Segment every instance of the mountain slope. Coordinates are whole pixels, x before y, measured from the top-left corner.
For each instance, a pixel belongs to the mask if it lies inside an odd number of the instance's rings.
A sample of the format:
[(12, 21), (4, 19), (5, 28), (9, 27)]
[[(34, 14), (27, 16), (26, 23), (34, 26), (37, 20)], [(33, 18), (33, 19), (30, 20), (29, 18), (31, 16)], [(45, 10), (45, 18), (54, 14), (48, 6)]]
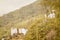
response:
[[(15, 23), (16, 22), (20, 22), (20, 21), (28, 19), (37, 15), (40, 15), (42, 13), (43, 15), (42, 11), (43, 9), (41, 5), (38, 4), (40, 3), (36, 3), (36, 2), (32, 4), (31, 4), (20, 9), (14, 10), (16, 11), (10, 12), (10, 13), (5, 15), (1, 17), (1, 21), (2, 20), (0, 25), (2, 26), (4, 26), (10, 23), (10, 22)], [(1, 24), (2, 24), (3, 25), (1, 25)]]
[[(59, 32), (60, 31), (60, 27), (59, 26), (60, 26), (60, 12), (59, 12), (60, 11), (60, 7), (59, 6), (60, 5), (59, 2), (60, 0), (56, 1), (56, 0), (43, 0), (41, 4), (41, 1), (39, 0), (33, 3), (34, 3), (24, 7), (20, 9), (18, 9), (12, 12), (11, 12), (9, 14), (4, 15), (4, 16), (0, 17), (0, 39), (2, 36), (8, 36), (10, 34), (10, 29), (11, 27), (21, 28), (21, 27), (27, 28), (29, 30), (26, 37), (27, 38), (27, 40), (33, 40), (34, 39), (37, 40), (41, 38), (41, 40), (45, 38), (47, 34), (49, 36), (48, 34), (50, 34), (51, 30), (52, 29), (53, 32), (54, 32), (53, 34), (55, 34), (55, 31), (57, 31), (55, 36), (56, 38), (53, 38), (53, 36), (49, 38), (52, 38), (52, 40), (54, 39), (54, 40), (60, 40), (60, 32)], [(57, 11), (55, 12), (56, 15), (55, 15), (56, 17), (51, 19), (50, 18), (47, 18), (45, 19), (45, 16), (44, 16), (46, 14), (48, 15), (50, 11), (51, 12), (52, 9), (55, 9)], [(54, 5), (51, 5), (51, 4), (54, 4)], [(39, 38), (38, 38), (38, 35), (39, 35)], [(34, 37), (31, 37), (34, 36)], [(47, 39), (48, 39), (48, 36)], [(31, 38), (33, 38), (31, 39)], [(58, 5), (57, 4), (58, 4)], [(57, 6), (57, 7), (56, 7)], [(36, 39), (35, 39), (36, 38)]]
[[(0, 30), (1, 30), (0, 34), (2, 34), (0, 35), (1, 37), (5, 35), (7, 35), (10, 34), (10, 29), (11, 27), (17, 27), (18, 28), (18, 27), (25, 27), (25, 28), (28, 28), (28, 25), (30, 25), (31, 24), (31, 20), (33, 20), (33, 22), (35, 17), (37, 18), (36, 16), (39, 16), (41, 19), (43, 16), (42, 15), (44, 15), (44, 14), (42, 10), (43, 10), (43, 7), (40, 5), (40, 1), (39, 2), (35, 2), (31, 4), (21, 8), (21, 9), (14, 10), (16, 11), (10, 12), (10, 13), (4, 15), (4, 16), (0, 17), (0, 27), (2, 28)], [(3, 35), (1, 36), (1, 35)], [(29, 20), (29, 21), (28, 20)], [(28, 22), (27, 21), (28, 21)], [(30, 22), (30, 23), (29, 22)], [(29, 23), (29, 24), (28, 23)], [(28, 24), (28, 25), (27, 25)]]

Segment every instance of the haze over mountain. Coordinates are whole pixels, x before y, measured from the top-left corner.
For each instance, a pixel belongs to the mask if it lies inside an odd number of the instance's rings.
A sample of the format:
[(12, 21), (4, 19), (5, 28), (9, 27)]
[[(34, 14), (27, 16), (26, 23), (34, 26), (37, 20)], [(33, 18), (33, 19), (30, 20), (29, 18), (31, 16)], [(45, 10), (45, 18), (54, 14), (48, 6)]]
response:
[(22, 7), (30, 4), (36, 1), (37, 0), (0, 0), (0, 16), (3, 16), (3, 14), (7, 14), (12, 11), (13, 11)]
[[(41, 5), (38, 4), (40, 3), (35, 2), (32, 4), (28, 5), (16, 10), (9, 13), (1, 17), (1, 21), (2, 20), (0, 25), (3, 26), (5, 26), (10, 23), (16, 24), (14, 23), (17, 22), (18, 22), (29, 19), (29, 18), (40, 15), (41, 16), (45, 13), (41, 10), (44, 10)], [(33, 6), (33, 4), (34, 4), (34, 5)], [(42, 13), (42, 14), (41, 15), (41, 13)], [(3, 25), (1, 25), (1, 24), (2, 24)]]

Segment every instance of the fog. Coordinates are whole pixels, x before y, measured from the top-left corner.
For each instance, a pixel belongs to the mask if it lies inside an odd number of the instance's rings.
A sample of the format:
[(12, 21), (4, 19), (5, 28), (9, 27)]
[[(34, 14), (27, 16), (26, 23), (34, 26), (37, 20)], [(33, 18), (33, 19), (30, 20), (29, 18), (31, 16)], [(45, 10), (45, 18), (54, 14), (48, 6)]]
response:
[(3, 15), (15, 10), (27, 5), (28, 5), (36, 1), (37, 0), (0, 0), (0, 16), (4, 16)]

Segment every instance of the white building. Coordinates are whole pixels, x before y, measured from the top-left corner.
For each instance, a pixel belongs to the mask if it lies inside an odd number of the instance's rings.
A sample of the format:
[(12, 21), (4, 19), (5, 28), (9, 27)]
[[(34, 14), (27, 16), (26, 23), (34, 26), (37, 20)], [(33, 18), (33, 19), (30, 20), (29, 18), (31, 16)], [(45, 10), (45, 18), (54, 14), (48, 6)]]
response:
[(55, 14), (54, 13), (50, 13), (48, 16), (48, 18), (55, 18)]
[(24, 28), (19, 28), (17, 31), (17, 28), (11, 28), (11, 36), (13, 36), (13, 35), (18, 33), (19, 31), (20, 35), (22, 33), (25, 35), (28, 30)]
[(23, 33), (25, 35), (28, 30), (24, 28), (20, 28), (19, 31), (19, 33)]
[(55, 18), (55, 10), (51, 10), (53, 11), (48, 15), (48, 18)]
[(13, 36), (13, 34), (17, 34), (17, 28), (11, 28), (11, 36)]

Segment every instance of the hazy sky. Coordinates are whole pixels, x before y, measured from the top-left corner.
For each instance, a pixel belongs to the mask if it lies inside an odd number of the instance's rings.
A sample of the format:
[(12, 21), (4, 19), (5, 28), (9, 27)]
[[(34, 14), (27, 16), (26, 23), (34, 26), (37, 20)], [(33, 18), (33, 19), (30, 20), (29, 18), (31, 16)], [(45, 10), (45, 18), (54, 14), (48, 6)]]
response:
[(4, 14), (9, 13), (7, 12), (13, 11), (22, 7), (32, 3), (36, 1), (37, 0), (0, 0), (0, 16), (2, 16)]

